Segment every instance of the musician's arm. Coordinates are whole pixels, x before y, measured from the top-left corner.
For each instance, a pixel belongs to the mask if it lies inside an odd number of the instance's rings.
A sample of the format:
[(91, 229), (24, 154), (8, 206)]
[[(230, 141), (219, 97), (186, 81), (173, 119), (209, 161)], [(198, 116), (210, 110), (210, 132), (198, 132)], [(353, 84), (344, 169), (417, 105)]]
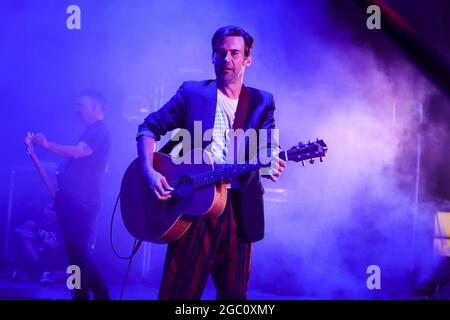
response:
[(93, 151), (86, 143), (81, 141), (76, 145), (63, 145), (48, 141), (48, 142), (47, 146), (42, 146), (49, 151), (54, 153), (65, 157), (78, 159), (79, 158), (85, 157), (90, 155), (94, 152)]
[(143, 136), (149, 137), (157, 141), (169, 131), (181, 127), (186, 113), (185, 92), (185, 83), (183, 83), (173, 97), (163, 106), (155, 112), (150, 113), (138, 127), (137, 140), (138, 140)]
[(186, 111), (186, 107), (184, 95), (184, 82), (174, 96), (163, 106), (155, 112), (150, 113), (138, 127), (138, 132), (136, 137), (139, 157), (143, 160), (142, 164), (146, 167), (152, 168), (152, 160), (153, 156), (152, 154), (156, 149), (156, 141), (160, 140), (161, 136), (165, 135), (169, 131), (181, 127)]
[(170, 197), (170, 193), (173, 189), (169, 184), (164, 176), (155, 170), (153, 166), (153, 154), (156, 150), (156, 143), (162, 135), (173, 129), (181, 127), (186, 111), (186, 106), (184, 93), (185, 91), (185, 83), (178, 90), (176, 94), (162, 107), (159, 110), (148, 115), (138, 129), (137, 140), (137, 150), (140, 161), (142, 173), (146, 179), (150, 188), (153, 190), (160, 200), (166, 200)]
[(38, 133), (33, 135), (32, 142), (33, 144), (38, 145), (51, 152), (65, 157), (78, 159), (79, 158), (88, 156), (93, 153), (93, 149), (89, 145), (82, 141), (81, 141), (76, 145), (64, 145), (58, 144), (48, 140), (43, 133)]
[(278, 177), (281, 176), (283, 170), (286, 166), (286, 162), (284, 160), (280, 159), (277, 153), (280, 149), (279, 146), (278, 135), (275, 129), (275, 119), (274, 115), (275, 109), (275, 101), (272, 95), (271, 97), (271, 102), (266, 113), (262, 123), (261, 129), (267, 130), (267, 134), (266, 136), (267, 140), (265, 146), (260, 146), (260, 152), (270, 152), (272, 164), (270, 168), (262, 168), (260, 171), (262, 177), (269, 179), (274, 182), (276, 182)]
[(137, 141), (137, 148), (138, 154), (140, 161), (141, 167), (144, 175), (149, 175), (153, 170), (153, 154), (156, 150), (156, 140), (149, 136), (141, 136)]

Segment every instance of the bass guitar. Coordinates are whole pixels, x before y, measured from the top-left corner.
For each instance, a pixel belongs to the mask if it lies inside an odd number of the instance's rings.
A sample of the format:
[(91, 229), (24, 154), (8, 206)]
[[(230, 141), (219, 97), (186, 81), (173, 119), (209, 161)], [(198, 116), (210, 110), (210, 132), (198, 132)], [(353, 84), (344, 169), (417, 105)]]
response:
[(29, 132), (28, 132), (26, 137), (25, 139), (25, 143), (27, 148), (27, 152), (29, 155), (41, 178), (48, 191), (53, 199), (55, 198), (56, 192), (56, 191), (49, 178), (45, 170), (39, 160), (34, 150), (33, 143), (32, 145), (33, 134)]

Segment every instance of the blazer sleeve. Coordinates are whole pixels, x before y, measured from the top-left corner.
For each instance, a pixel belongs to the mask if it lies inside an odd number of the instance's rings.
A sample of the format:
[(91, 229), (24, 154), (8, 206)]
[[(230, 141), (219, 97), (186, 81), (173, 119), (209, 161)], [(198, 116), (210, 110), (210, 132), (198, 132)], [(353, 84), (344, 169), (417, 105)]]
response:
[(157, 141), (169, 131), (181, 127), (185, 117), (186, 111), (186, 84), (183, 83), (172, 98), (158, 110), (148, 115), (145, 119), (143, 123), (139, 125), (136, 139), (138, 139), (142, 136), (147, 136), (151, 137)]
[(265, 113), (263, 117), (262, 122), (261, 128), (266, 129), (274, 129), (275, 127), (275, 120), (274, 116), (275, 108), (275, 101), (273, 95), (270, 95), (270, 102), (266, 112)]
[(279, 135), (275, 126), (275, 120), (274, 116), (275, 110), (275, 101), (273, 95), (270, 95), (270, 102), (265, 112), (262, 117), (260, 129), (264, 129), (266, 133), (266, 140), (264, 145), (259, 146), (260, 151), (267, 149), (267, 156), (270, 156), (273, 150), (277, 147), (279, 147)]

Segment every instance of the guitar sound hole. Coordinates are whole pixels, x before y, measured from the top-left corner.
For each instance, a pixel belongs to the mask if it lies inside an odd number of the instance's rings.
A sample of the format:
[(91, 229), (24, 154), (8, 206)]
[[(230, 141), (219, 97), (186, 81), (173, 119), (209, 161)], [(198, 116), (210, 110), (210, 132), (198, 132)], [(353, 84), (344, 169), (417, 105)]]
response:
[(184, 198), (188, 197), (194, 193), (194, 183), (192, 178), (188, 175), (185, 175), (178, 178), (176, 183), (175, 186), (173, 186), (175, 190), (173, 192), (172, 197), (179, 198)]
[(177, 214), (182, 213), (185, 209), (189, 207), (194, 198), (194, 183), (192, 178), (188, 175), (184, 175), (179, 177), (175, 180), (177, 181), (169, 182), (174, 189), (171, 197), (166, 205), (166, 211), (171, 214)]

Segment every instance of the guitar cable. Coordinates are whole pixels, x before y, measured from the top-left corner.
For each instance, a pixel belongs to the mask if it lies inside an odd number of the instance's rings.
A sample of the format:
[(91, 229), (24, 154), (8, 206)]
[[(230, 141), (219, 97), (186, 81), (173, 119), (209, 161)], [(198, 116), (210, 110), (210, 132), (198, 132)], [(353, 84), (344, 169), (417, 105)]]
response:
[(115, 255), (120, 259), (125, 260), (129, 260), (127, 268), (123, 282), (120, 295), (119, 300), (122, 300), (123, 294), (127, 283), (129, 272), (131, 268), (132, 261), (134, 256), (138, 251), (142, 243), (142, 240), (134, 239), (133, 247), (130, 255), (128, 256), (121, 256), (117, 251), (114, 246), (113, 237), (113, 227), (115, 214), (116, 212), (120, 197), (120, 192), (116, 200), (112, 214), (111, 218), (110, 227), (110, 241), (111, 247)]

